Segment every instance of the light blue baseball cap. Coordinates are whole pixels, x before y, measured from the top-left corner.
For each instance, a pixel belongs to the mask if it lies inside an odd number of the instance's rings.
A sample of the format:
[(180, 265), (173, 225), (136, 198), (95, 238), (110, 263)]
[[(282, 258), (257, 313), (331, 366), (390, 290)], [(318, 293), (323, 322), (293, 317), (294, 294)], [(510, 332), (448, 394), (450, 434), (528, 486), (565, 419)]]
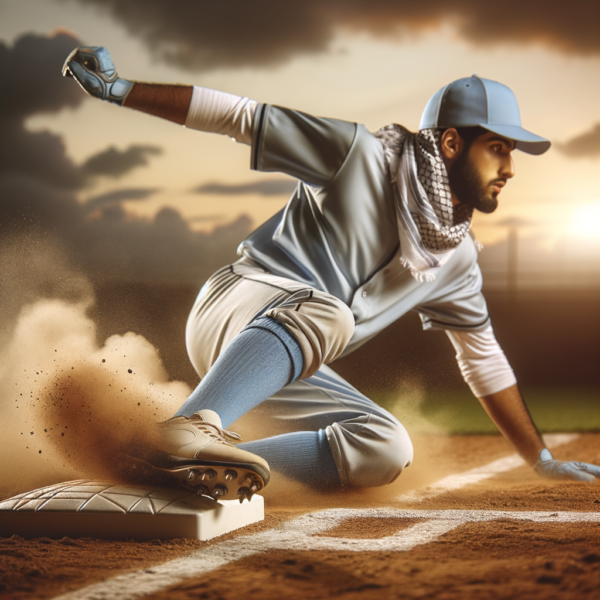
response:
[(517, 148), (529, 154), (540, 155), (550, 148), (551, 142), (522, 128), (518, 104), (514, 93), (506, 86), (498, 82), (474, 76), (456, 80), (437, 91), (428, 102), (422, 115), (419, 129), (479, 126), (514, 141)]

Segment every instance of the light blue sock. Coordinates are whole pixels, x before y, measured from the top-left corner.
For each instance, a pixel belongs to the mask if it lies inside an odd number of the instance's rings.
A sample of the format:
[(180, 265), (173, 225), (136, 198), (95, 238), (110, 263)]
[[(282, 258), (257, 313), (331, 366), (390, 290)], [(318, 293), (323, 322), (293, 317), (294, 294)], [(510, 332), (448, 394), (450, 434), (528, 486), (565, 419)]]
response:
[(306, 431), (288, 433), (264, 439), (238, 444), (238, 447), (263, 457), (272, 469), (300, 482), (323, 491), (332, 491), (341, 487), (338, 471), (324, 429), (316, 432)]
[(208, 373), (175, 415), (189, 417), (196, 412), (203, 409), (211, 409), (218, 413), (225, 428), (247, 412), (252, 409), (285, 386), (296, 380), (302, 372), (303, 358), (299, 344), (283, 324), (268, 317), (261, 317), (249, 325), (229, 344), (210, 369)]

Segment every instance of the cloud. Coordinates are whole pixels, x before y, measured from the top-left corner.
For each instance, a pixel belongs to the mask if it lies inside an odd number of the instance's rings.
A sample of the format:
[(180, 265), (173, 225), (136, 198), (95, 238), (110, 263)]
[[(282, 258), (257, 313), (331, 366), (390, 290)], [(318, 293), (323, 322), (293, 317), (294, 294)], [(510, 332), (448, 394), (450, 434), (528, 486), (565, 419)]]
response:
[(83, 172), (88, 175), (102, 175), (117, 178), (122, 176), (137, 167), (148, 165), (148, 156), (153, 155), (159, 155), (163, 152), (160, 147), (149, 145), (133, 145), (122, 151), (114, 147), (111, 147), (92, 156), (82, 165)]
[(559, 151), (571, 158), (594, 158), (600, 156), (600, 123), (596, 123), (590, 130), (569, 140), (562, 144), (556, 144)]
[(188, 219), (189, 222), (212, 222), (222, 220), (225, 218), (225, 214), (210, 214), (208, 215), (200, 215), (189, 218)]
[(213, 182), (202, 185), (192, 190), (193, 193), (222, 195), (240, 195), (255, 194), (265, 196), (273, 196), (290, 195), (298, 183), (291, 179), (268, 179), (259, 181), (239, 184), (229, 184)]
[(76, 108), (84, 101), (85, 95), (71, 82), (62, 77), (61, 68), (65, 58), (72, 49), (82, 43), (76, 38), (64, 32), (50, 37), (28, 34), (17, 39), (12, 47), (0, 43), (0, 145), (0, 173), (23, 173), (57, 186), (73, 189), (82, 186), (86, 177), (66, 154), (62, 138), (50, 132), (30, 132), (25, 129), (24, 122), (27, 117), (40, 113), (57, 112), (66, 108)]
[(17, 39), (11, 48), (0, 41), (0, 72), (1, 76), (0, 113), (2, 120), (8, 118), (21, 120), (30, 115), (40, 113), (54, 113), (68, 107), (75, 108), (81, 104), (86, 97), (77, 86), (61, 76), (62, 66), (70, 51), (81, 44), (79, 40), (67, 33), (59, 33), (49, 37), (30, 34), (24, 35)]
[(563, 0), (505, 0), (500, 9), (496, 4), (477, 0), (423, 0), (419, 2), (399, 2), (395, 0), (372, 0), (366, 3), (355, 0), (306, 0), (302, 2), (282, 2), (278, 0), (264, 0), (257, 5), (240, 0), (221, 2), (176, 0), (166, 3), (162, 0), (76, 0), (83, 4), (96, 6), (108, 12), (133, 35), (144, 42), (151, 54), (161, 61), (194, 71), (205, 71), (225, 67), (260, 67), (280, 65), (299, 55), (321, 53), (329, 50), (336, 35), (341, 29), (401, 40), (406, 34), (439, 28), (442, 24), (451, 22), (463, 39), (480, 46), (497, 43), (542, 44), (554, 50), (581, 55), (599, 54), (600, 38), (597, 34), (597, 25), (600, 21), (600, 4), (595, 0), (573, 0), (566, 11)]
[(183, 283), (200, 284), (219, 267), (236, 259), (236, 247), (250, 233), (252, 224), (248, 217), (243, 216), (208, 233), (194, 231), (176, 210), (164, 208), (152, 219), (135, 218), (127, 213), (117, 204), (100, 205), (91, 219), (85, 206), (79, 203), (73, 192), (56, 190), (38, 181), (15, 175), (0, 177), (0, 229), (4, 237), (31, 240), (40, 238), (58, 243), (76, 271), (86, 274), (92, 282), (115, 281), (154, 283)]
[(99, 195), (91, 198), (87, 200), (84, 206), (87, 212), (92, 212), (100, 208), (119, 204), (126, 201), (140, 201), (144, 200), (159, 190), (155, 188), (125, 188)]
[(0, 119), (0, 176), (4, 173), (21, 173), (40, 180), (52, 185), (69, 189), (77, 189), (84, 185), (87, 175), (67, 156), (62, 138), (48, 131), (36, 132), (28, 132), (21, 121), (17, 120)]

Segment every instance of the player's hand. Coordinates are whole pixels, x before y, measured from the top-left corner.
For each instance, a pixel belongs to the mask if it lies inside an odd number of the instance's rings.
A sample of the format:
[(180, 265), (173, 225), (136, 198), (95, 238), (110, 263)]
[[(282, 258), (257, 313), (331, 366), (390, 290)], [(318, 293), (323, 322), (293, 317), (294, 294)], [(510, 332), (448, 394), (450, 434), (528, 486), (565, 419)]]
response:
[(117, 72), (107, 49), (103, 47), (79, 47), (72, 51), (66, 60), (62, 70), (63, 76), (72, 76), (83, 89), (89, 95), (121, 105), (132, 87), (132, 82), (118, 78)]
[(600, 467), (592, 464), (574, 461), (569, 462), (554, 460), (550, 452), (545, 448), (540, 454), (540, 459), (534, 467), (536, 473), (542, 477), (549, 479), (568, 481), (573, 481), (594, 482), (600, 480)]

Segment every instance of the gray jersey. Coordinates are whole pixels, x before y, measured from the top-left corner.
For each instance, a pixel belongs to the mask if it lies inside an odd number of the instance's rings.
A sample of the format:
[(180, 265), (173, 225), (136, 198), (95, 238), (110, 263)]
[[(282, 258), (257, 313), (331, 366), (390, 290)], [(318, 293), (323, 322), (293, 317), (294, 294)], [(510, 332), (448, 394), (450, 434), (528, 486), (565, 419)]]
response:
[(355, 333), (343, 354), (348, 354), (408, 311), (418, 310), (425, 328), (480, 331), (488, 327), (489, 321), (486, 304), (481, 291), (481, 275), (477, 262), (477, 251), (473, 241), (468, 235), (447, 263), (439, 269), (434, 282), (418, 282), (401, 263), (394, 192), (382, 145), (364, 126), (339, 120), (319, 118), (289, 109), (264, 104), (259, 107), (254, 119), (252, 153), (252, 168), (261, 171), (278, 171), (299, 179), (299, 183), (285, 208), (252, 233), (240, 246), (240, 252), (256, 261), (274, 274), (305, 283), (339, 298), (351, 308), (356, 321)]

